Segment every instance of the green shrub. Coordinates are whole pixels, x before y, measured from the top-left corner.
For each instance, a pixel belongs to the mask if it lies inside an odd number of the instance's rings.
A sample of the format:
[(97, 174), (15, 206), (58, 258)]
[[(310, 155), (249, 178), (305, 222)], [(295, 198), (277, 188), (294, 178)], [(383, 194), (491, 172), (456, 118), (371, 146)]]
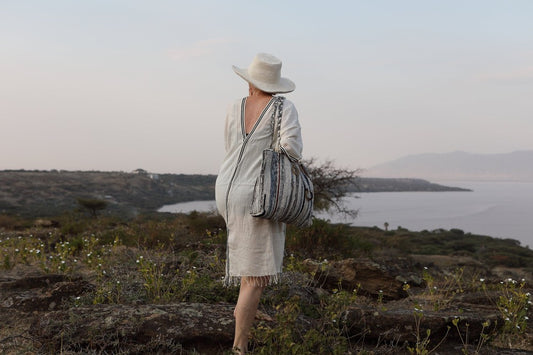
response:
[(286, 245), (287, 249), (302, 253), (311, 257), (324, 256), (325, 252), (335, 251), (337, 254), (350, 247), (349, 226), (344, 224), (332, 224), (328, 221), (321, 219), (314, 219), (312, 224), (309, 228), (297, 229), (288, 225), (286, 237)]
[(453, 229), (450, 229), (450, 233), (451, 232), (458, 235), (463, 235), (465, 234), (463, 230), (455, 228), (451, 228)]
[(0, 228), (3, 228), (8, 230), (12, 230), (20, 228), (22, 225), (22, 221), (17, 217), (9, 215), (1, 214), (0, 215)]

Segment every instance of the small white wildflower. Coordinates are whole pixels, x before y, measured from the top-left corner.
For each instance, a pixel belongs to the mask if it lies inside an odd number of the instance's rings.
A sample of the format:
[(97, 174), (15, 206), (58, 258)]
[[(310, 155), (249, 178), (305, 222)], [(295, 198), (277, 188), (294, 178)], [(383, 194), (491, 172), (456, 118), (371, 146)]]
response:
[(101, 272), (104, 274), (106, 274), (106, 271), (104, 270)]
[(17, 248), (16, 247), (15, 252), (19, 252), (19, 249)]
[(484, 278), (479, 278), (481, 279), (478, 281), (483, 282), (486, 280)]
[(62, 259), (61, 264), (65, 264), (65, 260), (63, 260)]
[(78, 296), (77, 295), (76, 300), (80, 300), (81, 298), (82, 297)]
[(77, 259), (74, 259), (73, 262), (76, 263), (77, 263)]
[(120, 284), (120, 281), (116, 280), (118, 281), (115, 283)]
[(529, 320), (529, 317), (527, 316), (524, 317), (525, 320)]
[(506, 316), (505, 321), (509, 321), (511, 320), (507, 317)]
[(428, 270), (428, 267), (424, 266), (424, 270)]
[(138, 259), (137, 258), (136, 263), (140, 263), (140, 260)]

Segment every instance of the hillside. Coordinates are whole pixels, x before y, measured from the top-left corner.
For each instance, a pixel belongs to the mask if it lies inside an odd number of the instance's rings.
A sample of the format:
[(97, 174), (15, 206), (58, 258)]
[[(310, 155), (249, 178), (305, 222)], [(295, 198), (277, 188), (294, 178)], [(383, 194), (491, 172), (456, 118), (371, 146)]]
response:
[(410, 192), (419, 191), (434, 192), (449, 191), (471, 191), (471, 190), (455, 187), (446, 186), (433, 183), (423, 179), (407, 178), (358, 178), (354, 186), (348, 190), (351, 192), (403, 192), (412, 191)]
[(511, 181), (533, 181), (533, 151), (517, 151), (505, 154), (473, 154), (460, 151), (443, 154), (426, 154), (412, 155), (372, 167), (366, 172), (366, 176), (418, 178), (433, 180), (448, 180)]
[(50, 216), (73, 210), (77, 207), (77, 198), (94, 198), (108, 201), (108, 210), (114, 212), (125, 215), (134, 215), (140, 212), (155, 210), (163, 205), (168, 204), (194, 200), (205, 200), (212, 199), (214, 195), (214, 184), (216, 175), (153, 174), (138, 169), (135, 173), (115, 172), (85, 171), (0, 171), (0, 213), (19, 214), (25, 216)]
[[(131, 216), (141, 212), (154, 211), (164, 205), (196, 200), (213, 200), (216, 175), (153, 174), (140, 169), (132, 173), (120, 172), (82, 171), (0, 171), (0, 213), (13, 214), (24, 216), (51, 216), (74, 210), (78, 207), (77, 198), (101, 199), (108, 202), (107, 213)], [(349, 192), (417, 191), (459, 191), (463, 190), (434, 184), (418, 179), (385, 179), (359, 178)]]

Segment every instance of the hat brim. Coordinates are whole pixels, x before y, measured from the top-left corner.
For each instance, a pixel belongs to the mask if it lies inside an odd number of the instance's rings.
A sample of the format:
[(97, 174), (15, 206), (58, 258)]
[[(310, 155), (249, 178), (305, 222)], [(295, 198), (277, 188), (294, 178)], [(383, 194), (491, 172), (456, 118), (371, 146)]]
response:
[(290, 79), (281, 77), (278, 82), (274, 84), (257, 81), (250, 77), (247, 68), (239, 68), (235, 66), (232, 66), (234, 72), (246, 81), (250, 83), (259, 89), (265, 92), (270, 93), (287, 93), (291, 92), (295, 90), (295, 84)]

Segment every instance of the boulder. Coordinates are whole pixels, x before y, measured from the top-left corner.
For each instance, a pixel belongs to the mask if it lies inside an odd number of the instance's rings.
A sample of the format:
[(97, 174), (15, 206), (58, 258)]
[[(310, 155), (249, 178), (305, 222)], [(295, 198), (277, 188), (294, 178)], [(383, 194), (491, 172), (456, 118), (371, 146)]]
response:
[(80, 296), (86, 293), (94, 290), (94, 285), (80, 278), (71, 279), (64, 275), (54, 274), (45, 275), (30, 276), (0, 280), (0, 307), (5, 308), (17, 309), (19, 311), (28, 312), (54, 310), (61, 306), (64, 302), (72, 297)]
[(36, 274), (34, 275), (26, 275), (14, 277), (0, 279), (0, 291), (17, 290), (25, 290), (39, 288), (44, 287), (48, 287), (56, 283), (61, 282), (68, 281), (69, 277), (63, 274)]
[(142, 352), (147, 350), (146, 346), (156, 339), (159, 346), (158, 351), (169, 351), (170, 347), (161, 350), (161, 344), (179, 344), (184, 347), (191, 347), (200, 352), (211, 353), (213, 349), (231, 348), (234, 332), (233, 305), (227, 304), (178, 303), (165, 305), (100, 305), (77, 307), (66, 310), (45, 313), (34, 321), (29, 331), (39, 344), (52, 352), (80, 349), (96, 349), (103, 352), (114, 352), (137, 347), (144, 343)]
[[(470, 339), (474, 342), (480, 339), (481, 334), (488, 334), (498, 329), (504, 322), (496, 309), (490, 309), (483, 307), (477, 307), (473, 305), (459, 313), (455, 310), (428, 311), (424, 310), (416, 310), (412, 307), (387, 304), (387, 308), (379, 307), (353, 306), (343, 313), (342, 321), (349, 335), (354, 336), (363, 336), (369, 340), (396, 343), (401, 344), (405, 342), (416, 343), (418, 335), (423, 340), (426, 336), (428, 328), (430, 332), (431, 348), (445, 338), (446, 342), (461, 343), (460, 332), (462, 339)], [(453, 321), (458, 317), (458, 329), (454, 326)], [(484, 327), (484, 323), (489, 326)]]
[(39, 218), (34, 221), (34, 225), (35, 227), (46, 228), (58, 227), (59, 226), (59, 222), (57, 221), (46, 219)]
[(392, 300), (407, 297), (407, 293), (403, 289), (403, 278), (397, 278), (397, 276), (392, 270), (369, 259), (355, 259), (351, 258), (339, 261), (317, 262), (310, 259), (305, 260), (304, 264), (308, 272), (313, 273), (315, 279), (321, 287), (331, 289), (340, 288), (350, 290), (358, 289), (359, 293), (380, 297), (386, 300)]

